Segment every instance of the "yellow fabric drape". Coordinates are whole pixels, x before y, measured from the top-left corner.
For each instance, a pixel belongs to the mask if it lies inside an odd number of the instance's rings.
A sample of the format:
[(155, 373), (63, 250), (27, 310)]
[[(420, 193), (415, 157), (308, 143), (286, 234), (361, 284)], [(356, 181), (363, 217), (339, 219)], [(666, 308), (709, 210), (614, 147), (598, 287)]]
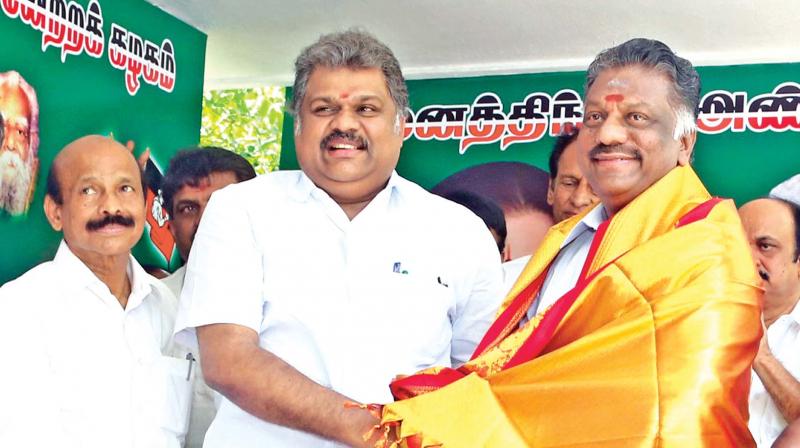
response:
[[(704, 219), (676, 228), (677, 220), (710, 197), (690, 167), (677, 167), (614, 216), (589, 268), (589, 274), (614, 261), (587, 285), (558, 326), (551, 340), (537, 358), (507, 370), (475, 369), (475, 373), (431, 393), (385, 406), (382, 422), (399, 422), (401, 435), (421, 434), (425, 445), (441, 444), (445, 447), (513, 447), (754, 446), (747, 428), (750, 368), (761, 335), (759, 282), (733, 201), (719, 202)], [(546, 268), (558, 252), (561, 242), (579, 220), (578, 216), (553, 227), (515, 285), (503, 306)], [(483, 361), (480, 356), (469, 364), (479, 367)]]

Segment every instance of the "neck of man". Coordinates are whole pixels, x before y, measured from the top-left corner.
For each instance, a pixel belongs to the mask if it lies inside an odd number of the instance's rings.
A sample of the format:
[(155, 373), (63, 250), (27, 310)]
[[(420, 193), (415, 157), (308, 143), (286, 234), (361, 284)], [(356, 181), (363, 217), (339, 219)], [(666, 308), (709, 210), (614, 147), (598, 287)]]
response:
[(335, 202), (340, 206), (345, 213), (349, 220), (353, 220), (374, 198), (374, 194), (373, 196), (367, 199), (359, 200), (351, 200), (351, 201), (334, 198)]
[(110, 291), (119, 302), (123, 309), (126, 308), (129, 296), (131, 292), (131, 282), (128, 276), (127, 271), (129, 260), (129, 254), (116, 255), (110, 256), (83, 256), (76, 254), (81, 261), (108, 287)]
[(362, 211), (366, 208), (369, 203), (384, 189), (388, 183), (388, 178), (387, 181), (378, 188), (364, 195), (354, 194), (348, 191), (337, 192), (331, 191), (327, 191), (328, 195), (340, 206), (348, 218), (351, 221)]
[(780, 317), (787, 314), (791, 313), (800, 299), (800, 286), (790, 295), (788, 295), (783, 298), (773, 298), (765, 296), (764, 299), (763, 312), (764, 324), (768, 327)]

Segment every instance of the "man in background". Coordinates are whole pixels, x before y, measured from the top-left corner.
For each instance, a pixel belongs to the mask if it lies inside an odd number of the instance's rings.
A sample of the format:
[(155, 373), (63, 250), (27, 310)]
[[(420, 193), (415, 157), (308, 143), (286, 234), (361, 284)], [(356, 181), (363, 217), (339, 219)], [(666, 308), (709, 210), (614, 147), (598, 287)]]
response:
[(145, 201), (140, 170), (130, 151), (110, 138), (94, 135), (80, 138), (67, 145), (55, 158), (48, 175), (44, 209), (50, 225), (64, 236), (54, 260), (43, 263), (0, 288), (0, 352), (6, 361), (0, 371), (0, 394), (4, 399), (0, 411), (0, 446), (54, 446), (103, 448), (113, 445), (139, 448), (179, 447), (186, 430), (193, 378), (191, 361), (170, 357), (175, 308), (174, 298), (159, 281), (145, 273), (129, 252), (142, 235), (145, 217)]
[[(161, 192), (165, 208), (169, 215), (168, 228), (174, 238), (180, 255), (185, 264), (188, 261), (192, 245), (204, 211), (213, 193), (229, 185), (256, 178), (256, 174), (251, 164), (241, 156), (231, 151), (216, 147), (198, 147), (179, 151), (171, 160), (161, 184)], [(216, 413), (216, 399), (213, 391), (206, 383), (201, 369), (198, 365), (192, 393), (192, 405), (188, 432), (186, 438), (186, 448), (202, 448), (205, 435)], [(186, 268), (186, 264), (162, 280), (178, 299), (181, 295)], [(199, 353), (196, 357), (198, 364), (202, 362)]]
[(585, 177), (582, 173), (578, 164), (578, 157), (579, 151), (576, 146), (578, 130), (573, 128), (567, 133), (558, 136), (550, 155), (549, 162), (550, 177), (548, 186), (547, 201), (552, 207), (553, 221), (558, 223), (578, 214), (590, 207), (595, 205), (599, 201)]
[[(578, 152), (577, 144), (578, 128), (571, 127), (568, 131), (557, 137), (549, 159), (549, 178), (546, 201), (552, 208), (553, 223), (559, 223), (595, 205), (599, 200), (592, 190), (587, 179), (583, 175), (578, 164)], [(503, 265), (506, 288), (510, 290), (531, 257), (525, 256), (507, 262)]]
[(185, 275), (185, 265), (188, 260), (192, 244), (206, 206), (212, 194), (216, 191), (229, 185), (249, 180), (256, 177), (254, 169), (246, 159), (231, 151), (216, 147), (199, 147), (179, 151), (171, 160), (161, 185), (161, 193), (169, 219), (168, 227), (174, 238), (181, 258), (184, 265), (163, 281), (176, 296), (180, 297)]
[(758, 199), (743, 205), (739, 211), (745, 231), (749, 240), (758, 273), (763, 281), (764, 294), (763, 303), (763, 321), (766, 328), (754, 361), (749, 406), (750, 417), (749, 427), (759, 447), (769, 447), (782, 432), (788, 423), (800, 419), (800, 314), (800, 309), (797, 305), (800, 300), (800, 206), (781, 199)]
[(35, 91), (16, 71), (11, 71), (0, 74), (0, 110), (2, 126), (2, 135), (0, 146), (0, 208), (12, 215), (21, 215), (26, 213), (33, 197), (39, 165), (38, 153), (39, 139), (39, 107)]

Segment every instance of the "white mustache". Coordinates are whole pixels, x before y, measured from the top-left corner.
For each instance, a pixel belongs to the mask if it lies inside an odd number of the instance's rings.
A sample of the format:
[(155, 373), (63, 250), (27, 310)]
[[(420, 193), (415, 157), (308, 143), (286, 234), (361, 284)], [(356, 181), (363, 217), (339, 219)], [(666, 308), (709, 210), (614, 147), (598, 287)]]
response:
[[(21, 158), (18, 153), (9, 151), (0, 151), (0, 207), (12, 214), (20, 214), (26, 211), (28, 204), (27, 197), (32, 177), (32, 166)], [(10, 166), (9, 162), (13, 163), (14, 167)]]

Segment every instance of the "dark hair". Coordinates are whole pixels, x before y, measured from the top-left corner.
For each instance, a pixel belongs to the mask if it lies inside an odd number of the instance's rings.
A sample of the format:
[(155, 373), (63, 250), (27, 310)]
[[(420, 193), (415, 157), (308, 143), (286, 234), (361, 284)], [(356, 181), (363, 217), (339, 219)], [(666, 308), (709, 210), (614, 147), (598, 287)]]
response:
[(381, 70), (385, 78), (387, 88), (396, 107), (398, 117), (402, 117), (408, 105), (408, 90), (399, 63), (392, 52), (387, 46), (365, 31), (357, 29), (351, 29), (346, 31), (323, 35), (313, 44), (305, 48), (297, 58), (295, 62), (295, 78), (293, 86), (292, 98), (286, 109), (297, 118), (306, 92), (307, 84), (313, 70), (317, 67), (362, 69), (377, 68)]
[(557, 137), (549, 158), (549, 174), (551, 179), (555, 179), (558, 173), (558, 164), (562, 155), (566, 148), (568, 146), (576, 140), (578, 135), (578, 128), (573, 127), (564, 132)]
[(772, 199), (780, 202), (786, 205), (789, 209), (792, 216), (794, 225), (795, 241), (795, 247), (794, 260), (795, 262), (800, 261), (800, 205), (790, 201), (780, 198), (771, 197), (768, 199)]
[(487, 227), (495, 232), (499, 236), (498, 246), (498, 250), (502, 253), (505, 247), (505, 242), (507, 234), (506, 224), (503, 212), (499, 206), (489, 199), (472, 192), (461, 190), (459, 191), (453, 191), (443, 195), (444, 198), (457, 203), (465, 207), (481, 218)]
[[(672, 84), (673, 97), (670, 101), (679, 119), (679, 123), (685, 126), (693, 125), (698, 115), (698, 109), (700, 94), (700, 78), (696, 70), (689, 61), (676, 55), (667, 45), (657, 40), (640, 38), (635, 38), (615, 47), (602, 51), (588, 67), (584, 89), (585, 95), (596, 80), (600, 73), (607, 69), (629, 66), (639, 65), (653, 69), (667, 76)], [(681, 122), (681, 110), (693, 119)], [(692, 127), (686, 131), (692, 131), (696, 128)]]
[(450, 192), (458, 190), (463, 190), (472, 192), (492, 200), (506, 212), (533, 210), (539, 211), (548, 215), (552, 213), (551, 206), (547, 204), (546, 197), (549, 177), (546, 172), (532, 165), (520, 162), (491, 162), (470, 167), (456, 173), (443, 180), (432, 189), (433, 193), (444, 196)]
[(161, 193), (164, 206), (171, 217), (173, 213), (173, 197), (182, 187), (187, 185), (195, 187), (212, 173), (227, 172), (232, 172), (240, 182), (254, 178), (256, 174), (251, 164), (243, 157), (231, 151), (217, 147), (197, 147), (180, 150), (170, 161), (169, 166), (161, 184)]
[(55, 203), (60, 205), (63, 204), (63, 199), (59, 183), (56, 172), (56, 165), (54, 161), (50, 167), (47, 177), (46, 182), (46, 195), (51, 197)]
[[(59, 205), (63, 205), (63, 197), (57, 171), (57, 165), (58, 155), (56, 155), (48, 171), (48, 174), (46, 180), (46, 196), (50, 196), (55, 203)], [(140, 175), (141, 185), (141, 192), (146, 199), (147, 190), (143, 174), (140, 170), (137, 169)], [(138, 167), (138, 162), (131, 151), (129, 153)]]

